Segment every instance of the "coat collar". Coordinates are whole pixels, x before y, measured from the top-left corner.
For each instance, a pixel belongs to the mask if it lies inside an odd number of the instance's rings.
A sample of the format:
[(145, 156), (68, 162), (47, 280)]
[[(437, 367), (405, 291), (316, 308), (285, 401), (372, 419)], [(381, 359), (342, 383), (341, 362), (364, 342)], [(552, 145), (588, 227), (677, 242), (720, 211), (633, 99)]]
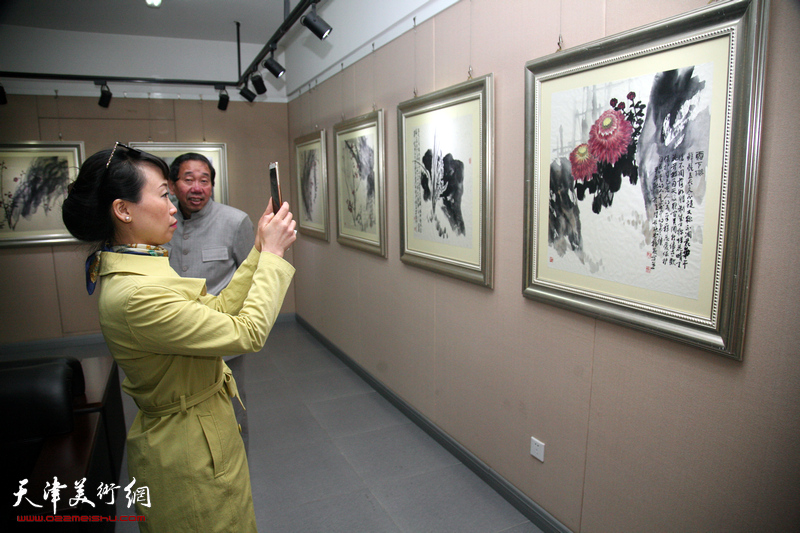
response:
[(205, 280), (198, 278), (182, 278), (171, 268), (167, 257), (157, 257), (141, 255), (123, 254), (111, 252), (102, 252), (101, 256), (99, 277), (115, 274), (124, 274), (146, 276), (161, 278), (169, 278), (169, 286), (183, 292), (193, 299), (206, 294)]

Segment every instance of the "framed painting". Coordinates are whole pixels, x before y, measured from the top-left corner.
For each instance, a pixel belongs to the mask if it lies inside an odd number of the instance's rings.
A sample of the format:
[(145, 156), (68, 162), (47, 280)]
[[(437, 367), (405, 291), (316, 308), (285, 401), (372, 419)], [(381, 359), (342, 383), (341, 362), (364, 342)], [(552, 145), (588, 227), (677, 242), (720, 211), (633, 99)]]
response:
[(327, 158), (325, 129), (295, 139), (296, 183), (299, 208), (297, 215), (297, 225), (300, 233), (328, 241), (328, 234)]
[(491, 288), (493, 279), (493, 75), (489, 74), (433, 93), (400, 103), (398, 107), (398, 126), (401, 230), (401, 260), (410, 264)]
[(680, 341), (741, 360), (751, 260), (764, 79), (765, 3), (754, 0), (735, 1), (711, 5), (658, 23), (526, 63), (526, 173), (523, 295)]
[(215, 173), (213, 196), (215, 202), (227, 204), (228, 200), (227, 157), (226, 143), (202, 142), (195, 143), (183, 142), (130, 142), (129, 145), (162, 158), (169, 166), (178, 156), (191, 152), (198, 153), (208, 158), (214, 167)]
[(385, 257), (387, 256), (386, 228), (384, 129), (383, 110), (377, 110), (371, 113), (342, 122), (334, 126), (335, 138), (335, 158), (337, 229), (337, 241), (344, 245), (350, 246)]
[(78, 242), (68, 232), (62, 221), (61, 206), (68, 193), (68, 187), (74, 180), (85, 157), (83, 141), (70, 142), (64, 141), (43, 142), (32, 141), (20, 143), (0, 143), (0, 194), (3, 209), (0, 215), (0, 246), (11, 246)]

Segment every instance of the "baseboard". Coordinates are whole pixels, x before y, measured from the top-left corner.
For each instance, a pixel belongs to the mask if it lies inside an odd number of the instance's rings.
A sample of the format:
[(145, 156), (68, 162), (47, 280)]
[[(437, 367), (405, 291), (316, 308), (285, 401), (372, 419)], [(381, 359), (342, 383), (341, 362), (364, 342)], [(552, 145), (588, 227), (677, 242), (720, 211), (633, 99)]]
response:
[(308, 331), (344, 363), (413, 422), (464, 464), (533, 523), (546, 533), (573, 533), (562, 524), (539, 505), (523, 493), (417, 410), (378, 380), (329, 340), (298, 314), (295, 314), (297, 322)]

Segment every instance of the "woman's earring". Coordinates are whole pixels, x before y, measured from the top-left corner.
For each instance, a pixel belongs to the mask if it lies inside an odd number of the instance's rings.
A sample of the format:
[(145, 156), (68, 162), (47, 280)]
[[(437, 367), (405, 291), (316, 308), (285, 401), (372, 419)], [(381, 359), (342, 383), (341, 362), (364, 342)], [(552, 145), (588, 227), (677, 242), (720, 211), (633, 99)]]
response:
[(131, 217), (130, 216), (126, 216), (125, 219), (126, 222), (130, 222), (131, 221)]

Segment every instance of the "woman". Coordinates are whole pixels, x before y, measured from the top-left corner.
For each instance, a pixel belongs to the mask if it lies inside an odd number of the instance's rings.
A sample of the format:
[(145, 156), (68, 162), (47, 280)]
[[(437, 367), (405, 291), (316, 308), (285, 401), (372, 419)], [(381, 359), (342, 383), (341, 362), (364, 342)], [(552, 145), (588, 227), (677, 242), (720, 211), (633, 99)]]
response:
[(100, 152), (86, 159), (63, 207), (63, 219), (68, 230), (78, 239), (95, 243), (99, 250), (87, 259), (87, 287), (91, 293), (97, 280), (103, 279), (99, 302), (101, 329), (111, 352), (127, 376), (121, 388), (135, 399), (139, 411), (128, 434), (128, 470), (135, 489), (147, 486), (150, 498), (137, 498), (136, 509), (147, 521), (139, 522), (141, 531), (167, 532), (257, 531), (247, 461), (231, 402), (237, 387), (221, 357), (261, 350), (280, 309), (295, 269), (281, 258), (296, 237), (295, 222), (285, 202), (275, 215), (270, 204), (258, 223), (256, 239), (251, 253), (219, 296), (207, 295), (204, 280), (179, 277), (169, 266), (167, 255), (161, 245), (169, 241), (176, 227), (175, 208), (168, 198), (168, 166), (159, 158), (117, 143), (113, 149)]

